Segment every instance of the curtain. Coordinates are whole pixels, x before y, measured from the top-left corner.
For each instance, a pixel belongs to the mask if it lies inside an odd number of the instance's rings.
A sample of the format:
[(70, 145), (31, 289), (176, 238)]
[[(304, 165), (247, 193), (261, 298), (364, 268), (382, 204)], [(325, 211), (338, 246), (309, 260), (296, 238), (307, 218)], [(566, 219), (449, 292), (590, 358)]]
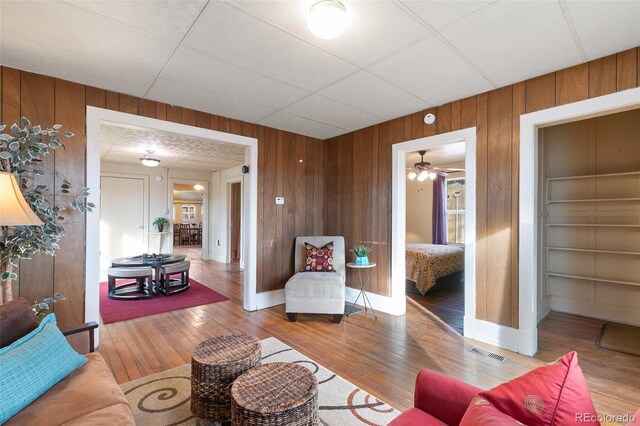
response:
[(446, 193), (445, 174), (438, 171), (436, 179), (433, 182), (433, 203), (432, 222), (433, 244), (438, 244), (447, 245), (447, 223), (446, 200)]

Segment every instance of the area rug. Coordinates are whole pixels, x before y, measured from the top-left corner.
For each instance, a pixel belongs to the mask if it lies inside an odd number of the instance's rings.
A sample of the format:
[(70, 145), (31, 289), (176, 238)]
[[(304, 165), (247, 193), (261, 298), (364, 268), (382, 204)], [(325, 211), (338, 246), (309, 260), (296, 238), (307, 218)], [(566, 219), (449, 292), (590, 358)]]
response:
[(640, 327), (613, 323), (605, 323), (602, 327), (600, 336), (597, 343), (599, 347), (615, 351), (633, 355), (640, 356)]
[(169, 296), (165, 296), (161, 294), (151, 299), (133, 300), (117, 300), (109, 299), (107, 295), (107, 282), (100, 283), (100, 314), (104, 324), (122, 321), (176, 310), (230, 300), (223, 295), (212, 290), (193, 279), (190, 279), (190, 288), (184, 292)]
[[(318, 381), (318, 392), (320, 425), (337, 426), (385, 425), (398, 415), (398, 411), (305, 356), (272, 337), (262, 341), (262, 362), (294, 362), (306, 367), (315, 374)], [(120, 385), (131, 406), (137, 426), (156, 425), (196, 425), (196, 420), (190, 410), (190, 379), (191, 367), (189, 363), (166, 371)]]

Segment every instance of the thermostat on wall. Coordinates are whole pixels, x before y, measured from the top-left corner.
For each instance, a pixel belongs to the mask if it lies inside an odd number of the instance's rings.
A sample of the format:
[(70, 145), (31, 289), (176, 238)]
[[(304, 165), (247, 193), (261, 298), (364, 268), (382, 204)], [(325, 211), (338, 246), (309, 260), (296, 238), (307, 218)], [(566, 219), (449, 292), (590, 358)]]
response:
[(284, 197), (275, 197), (275, 204), (278, 205), (284, 205)]

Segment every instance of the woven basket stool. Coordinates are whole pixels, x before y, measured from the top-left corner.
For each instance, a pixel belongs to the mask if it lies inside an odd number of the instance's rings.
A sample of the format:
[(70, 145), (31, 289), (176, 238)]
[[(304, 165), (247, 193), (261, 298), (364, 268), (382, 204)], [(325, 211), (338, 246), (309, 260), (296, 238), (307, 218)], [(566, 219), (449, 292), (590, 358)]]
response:
[(191, 400), (191, 411), (196, 417), (212, 422), (222, 422), (229, 421), (231, 417), (230, 412), (231, 405), (230, 390), (232, 382), (245, 371), (260, 364), (261, 360), (261, 343), (256, 338), (242, 334), (220, 336), (210, 339), (199, 344), (192, 353)]
[(298, 364), (282, 362), (276, 362), (262, 365), (247, 371), (235, 380), (231, 389), (232, 404), (231, 413), (231, 422), (233, 426), (303, 426), (319, 424), (317, 388), (318, 384), (315, 375), (306, 368)]

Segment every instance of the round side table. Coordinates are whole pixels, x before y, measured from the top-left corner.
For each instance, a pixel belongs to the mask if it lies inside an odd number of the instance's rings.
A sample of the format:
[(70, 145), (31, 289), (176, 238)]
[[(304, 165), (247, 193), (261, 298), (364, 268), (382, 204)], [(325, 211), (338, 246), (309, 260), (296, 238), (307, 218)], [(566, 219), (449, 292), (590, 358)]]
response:
[(258, 366), (261, 362), (261, 342), (254, 337), (243, 334), (235, 334), (218, 336), (200, 343), (192, 353), (191, 400), (191, 411), (196, 417), (211, 422), (225, 422), (231, 419), (231, 401), (230, 390), (232, 382), (243, 373), (251, 368)]
[(232, 426), (306, 426), (319, 424), (317, 386), (317, 379), (311, 371), (299, 364), (283, 362), (276, 362), (262, 365), (247, 371), (235, 380), (231, 389), (232, 404), (231, 413), (231, 420)]
[[(357, 264), (353, 262), (346, 263), (346, 267), (354, 269), (354, 275), (356, 275), (360, 286), (360, 291), (356, 299), (353, 303), (347, 314), (349, 317), (353, 309), (353, 308), (361, 296), (363, 297), (365, 312), (367, 311), (367, 302), (373, 314), (375, 319), (377, 320), (377, 316), (366, 294), (365, 289), (370, 280), (373, 270), (377, 263), (372, 262), (365, 265)], [(366, 276), (363, 280), (363, 271), (368, 271)]]

